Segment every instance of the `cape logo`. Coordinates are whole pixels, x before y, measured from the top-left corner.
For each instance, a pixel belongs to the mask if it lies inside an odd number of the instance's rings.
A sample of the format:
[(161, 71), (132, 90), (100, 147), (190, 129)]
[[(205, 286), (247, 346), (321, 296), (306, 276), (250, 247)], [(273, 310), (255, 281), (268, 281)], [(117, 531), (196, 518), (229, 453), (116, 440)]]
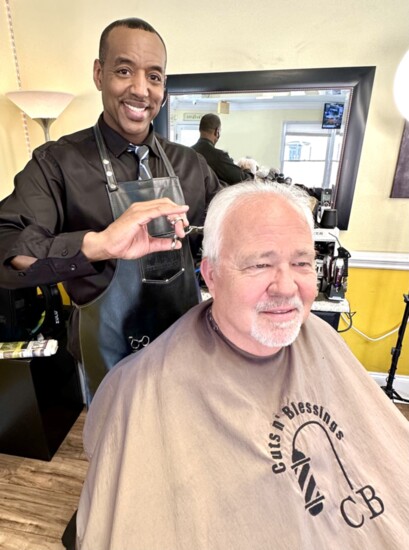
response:
[(146, 335), (139, 339), (129, 336), (128, 338), (132, 352), (135, 352), (142, 348), (146, 347), (150, 342), (150, 338)]
[[(304, 501), (305, 510), (312, 516), (317, 516), (325, 511), (325, 501), (329, 496), (330, 487), (325, 487), (325, 481), (320, 482), (319, 475), (324, 479), (337, 472), (341, 480), (336, 486), (340, 494), (330, 496), (337, 501), (342, 520), (351, 528), (361, 528), (367, 519), (371, 520), (385, 513), (384, 503), (370, 484), (358, 487), (354, 485), (345, 466), (345, 456), (342, 460), (337, 448), (345, 435), (330, 413), (320, 405), (301, 401), (303, 402), (293, 402), (281, 408), (281, 413), (275, 416), (271, 425), (273, 429), (269, 435), (269, 451), (273, 460), (272, 469), (273, 474), (280, 475), (291, 471), (293, 479), (297, 483)], [(325, 468), (325, 476), (321, 475)]]

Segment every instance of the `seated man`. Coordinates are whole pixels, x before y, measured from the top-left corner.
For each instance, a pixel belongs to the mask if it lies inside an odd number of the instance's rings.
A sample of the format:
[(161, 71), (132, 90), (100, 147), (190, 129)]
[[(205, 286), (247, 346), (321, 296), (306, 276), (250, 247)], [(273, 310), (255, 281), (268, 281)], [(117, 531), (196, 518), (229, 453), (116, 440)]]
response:
[(237, 161), (237, 165), (243, 170), (250, 172), (254, 178), (256, 174), (259, 169), (259, 167), (255, 159), (248, 157), (243, 157)]
[(211, 113), (205, 115), (201, 118), (199, 127), (200, 137), (197, 143), (192, 146), (194, 150), (202, 155), (221, 181), (227, 184), (234, 184), (249, 179), (253, 179), (253, 175), (250, 170), (245, 170), (236, 165), (231, 157), (224, 151), (215, 147), (220, 137), (221, 131), (221, 119), (216, 115)]
[(194, 307), (143, 351), (124, 359), (102, 382), (88, 414), (83, 438), (90, 463), (78, 510), (78, 547), (82, 550), (328, 550), (408, 550), (409, 544), (407, 521), (409, 510), (409, 428), (406, 420), (371, 378), (333, 328), (309, 312), (316, 294), (312, 215), (302, 191), (275, 183), (245, 183), (223, 189), (212, 201), (205, 221), (202, 273), (213, 299)]

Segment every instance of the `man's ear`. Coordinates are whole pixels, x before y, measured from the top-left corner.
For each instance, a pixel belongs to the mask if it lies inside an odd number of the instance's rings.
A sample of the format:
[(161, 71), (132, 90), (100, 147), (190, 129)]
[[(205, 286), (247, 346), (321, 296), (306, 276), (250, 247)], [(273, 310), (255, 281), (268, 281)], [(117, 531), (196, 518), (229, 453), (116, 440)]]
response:
[(165, 87), (164, 94), (161, 106), (162, 109), (166, 104), (168, 99), (168, 93), (166, 89)]
[(93, 79), (96, 86), (99, 91), (101, 91), (102, 86), (101, 85), (101, 79), (102, 67), (101, 63), (99, 59), (95, 59), (94, 63), (93, 72)]
[(215, 287), (214, 282), (215, 268), (206, 256), (205, 258), (202, 259), (200, 267), (201, 274), (205, 282), (209, 292), (213, 298), (215, 297), (214, 292)]

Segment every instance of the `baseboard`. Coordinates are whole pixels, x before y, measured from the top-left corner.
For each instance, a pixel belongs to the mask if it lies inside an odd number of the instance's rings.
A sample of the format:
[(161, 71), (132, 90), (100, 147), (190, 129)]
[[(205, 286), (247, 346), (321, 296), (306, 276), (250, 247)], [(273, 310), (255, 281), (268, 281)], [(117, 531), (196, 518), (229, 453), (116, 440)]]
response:
[(402, 270), (407, 271), (409, 270), (409, 254), (405, 253), (372, 252), (364, 251), (351, 251), (351, 257), (348, 263), (350, 267), (377, 269)]
[[(393, 388), (401, 397), (405, 399), (409, 399), (409, 376), (401, 375), (395, 375), (393, 383)], [(377, 382), (379, 386), (386, 386), (388, 374), (386, 373), (373, 372), (369, 372), (372, 378)]]

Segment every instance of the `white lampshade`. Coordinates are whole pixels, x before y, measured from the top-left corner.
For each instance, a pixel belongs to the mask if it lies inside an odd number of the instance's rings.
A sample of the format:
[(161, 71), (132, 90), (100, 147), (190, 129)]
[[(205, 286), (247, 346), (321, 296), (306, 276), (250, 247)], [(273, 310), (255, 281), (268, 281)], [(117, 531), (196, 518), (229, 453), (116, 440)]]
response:
[(404, 56), (399, 65), (395, 76), (394, 85), (394, 96), (396, 104), (399, 110), (404, 117), (409, 121), (409, 50)]
[(74, 97), (72, 94), (61, 92), (37, 91), (18, 91), (5, 93), (7, 97), (28, 116), (40, 124), (43, 129), (46, 141), (50, 140), (50, 134), (49, 130), (51, 125), (68, 105)]
[(32, 119), (56, 119), (68, 105), (74, 97), (72, 94), (60, 92), (40, 91), (17, 91), (6, 93), (7, 97)]

